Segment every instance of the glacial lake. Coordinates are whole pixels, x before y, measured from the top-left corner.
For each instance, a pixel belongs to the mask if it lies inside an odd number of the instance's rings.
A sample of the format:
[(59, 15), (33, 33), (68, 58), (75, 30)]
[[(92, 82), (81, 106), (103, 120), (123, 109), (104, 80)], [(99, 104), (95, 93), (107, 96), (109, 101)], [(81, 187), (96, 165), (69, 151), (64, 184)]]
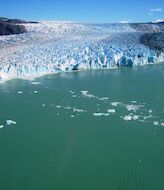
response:
[(164, 64), (158, 65), (149, 65), (140, 67), (103, 70), (97, 70), (66, 73), (62, 73), (44, 76), (33, 81), (21, 80), (16, 79), (0, 84), (0, 190), (117, 190), (164, 190)]

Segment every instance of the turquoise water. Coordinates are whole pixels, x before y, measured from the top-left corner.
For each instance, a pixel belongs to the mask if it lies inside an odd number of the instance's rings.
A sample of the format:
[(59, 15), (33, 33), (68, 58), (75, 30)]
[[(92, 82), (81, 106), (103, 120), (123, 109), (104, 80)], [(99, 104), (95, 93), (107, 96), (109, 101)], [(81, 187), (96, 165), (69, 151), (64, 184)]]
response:
[(9, 81), (0, 85), (0, 182), (0, 189), (5, 190), (55, 190), (109, 190), (164, 190), (164, 94), (164, 64), (159, 65), (152, 65), (136, 68), (88, 71), (83, 72), (63, 73), (42, 77), (33, 81), (15, 80)]

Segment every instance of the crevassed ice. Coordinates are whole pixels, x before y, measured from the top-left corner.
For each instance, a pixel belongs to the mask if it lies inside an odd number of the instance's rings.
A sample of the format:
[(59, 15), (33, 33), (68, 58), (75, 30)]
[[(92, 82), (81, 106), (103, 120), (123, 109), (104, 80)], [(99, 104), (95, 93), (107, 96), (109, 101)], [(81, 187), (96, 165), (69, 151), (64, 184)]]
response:
[(52, 73), (57, 73), (55, 72), (89, 69), (113, 68), (117, 67), (143, 65), (150, 63), (164, 62), (164, 53), (151, 50), (145, 46), (140, 44), (139, 40), (141, 33), (136, 31), (126, 24), (121, 25), (113, 24), (108, 25), (106, 24), (101, 24), (97, 25), (91, 24), (59, 23), (51, 22), (43, 22), (39, 24), (29, 24), (25, 25), (28, 30), (28, 33), (19, 35), (5, 36), (0, 36), (0, 79), (6, 79), (18, 77), (21, 78), (35, 76)]

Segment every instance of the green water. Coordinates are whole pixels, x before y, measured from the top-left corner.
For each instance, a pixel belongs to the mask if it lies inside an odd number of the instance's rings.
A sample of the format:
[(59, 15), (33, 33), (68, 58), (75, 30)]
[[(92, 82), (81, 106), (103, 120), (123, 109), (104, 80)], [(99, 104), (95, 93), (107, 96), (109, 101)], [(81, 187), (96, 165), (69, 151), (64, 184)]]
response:
[[(4, 125), (0, 130), (0, 190), (164, 190), (164, 81), (164, 65), (153, 65), (137, 68), (66, 73), (46, 76), (35, 80), (40, 83), (34, 83), (30, 81), (16, 80), (9, 81), (0, 85), (0, 125)], [(10, 120), (16, 121), (16, 125), (6, 125), (6, 120)], [(129, 115), (131, 120), (126, 120)]]

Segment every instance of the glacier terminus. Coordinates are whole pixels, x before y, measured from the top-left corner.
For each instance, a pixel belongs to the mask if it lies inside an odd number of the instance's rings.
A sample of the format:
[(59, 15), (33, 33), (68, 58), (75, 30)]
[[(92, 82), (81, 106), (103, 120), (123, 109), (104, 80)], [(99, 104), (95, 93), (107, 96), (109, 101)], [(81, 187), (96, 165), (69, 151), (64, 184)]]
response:
[[(88, 24), (78, 23), (52, 22), (29, 23), (23, 24), (28, 32), (21, 34), (0, 36), (0, 81), (16, 78), (25, 78), (60, 72), (79, 70), (125, 67), (130, 67), (149, 64), (156, 64), (164, 61), (164, 46), (163, 48), (164, 38), (163, 34), (164, 30), (164, 23), (122, 24)], [(155, 44), (158, 43), (156, 39), (159, 40), (159, 45), (153, 47), (149, 42), (150, 36), (158, 36), (154, 38)], [(160, 34), (160, 39), (158, 37)]]

